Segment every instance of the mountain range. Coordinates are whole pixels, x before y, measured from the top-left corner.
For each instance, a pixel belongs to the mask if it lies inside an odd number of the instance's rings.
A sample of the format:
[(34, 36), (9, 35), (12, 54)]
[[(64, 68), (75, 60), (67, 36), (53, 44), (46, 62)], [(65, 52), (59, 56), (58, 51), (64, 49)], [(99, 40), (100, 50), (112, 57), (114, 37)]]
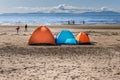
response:
[(108, 11), (101, 11), (99, 12), (86, 12), (80, 14), (82, 15), (120, 15), (120, 12)]
[(59, 13), (61, 12), (57, 13), (59, 12), (54, 13), (50, 12), (51, 13), (38, 12), (24, 13), (5, 13), (0, 15), (9, 15), (10, 14), (15, 15), (19, 15), (24, 14), (22, 15), (27, 14), (67, 14), (65, 15), (69, 14), (73, 15), (72, 14), (85, 15), (120, 15), (120, 12), (108, 11), (101, 11), (97, 12), (93, 11), (94, 12), (90, 12), (76, 13)]

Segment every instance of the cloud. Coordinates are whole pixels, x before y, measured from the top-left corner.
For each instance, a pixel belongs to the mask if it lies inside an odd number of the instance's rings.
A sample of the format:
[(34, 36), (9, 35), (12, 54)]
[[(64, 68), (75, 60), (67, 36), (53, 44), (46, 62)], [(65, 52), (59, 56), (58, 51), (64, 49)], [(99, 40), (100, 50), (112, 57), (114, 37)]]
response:
[(53, 8), (55, 9), (64, 10), (68, 10), (77, 9), (77, 7), (70, 6), (65, 4), (61, 4)]
[(42, 11), (50, 9), (51, 8), (47, 8), (37, 7), (17, 7), (16, 9), (26, 10), (33, 11)]
[(97, 11), (104, 11), (109, 10), (109, 9), (105, 7), (97, 8), (83, 8), (74, 6), (70, 6), (65, 4), (60, 4), (60, 5), (53, 7), (17, 7), (16, 9), (27, 11), (32, 12), (36, 12), (49, 13), (80, 13), (84, 12)]

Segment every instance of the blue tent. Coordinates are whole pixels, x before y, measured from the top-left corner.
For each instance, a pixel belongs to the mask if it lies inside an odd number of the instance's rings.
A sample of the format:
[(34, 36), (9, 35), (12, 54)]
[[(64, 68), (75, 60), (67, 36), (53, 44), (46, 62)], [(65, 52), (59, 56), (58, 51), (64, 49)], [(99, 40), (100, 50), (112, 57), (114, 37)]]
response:
[(62, 30), (59, 34), (58, 32), (58, 36), (57, 34), (55, 41), (57, 42), (55, 43), (59, 45), (64, 44), (77, 44), (77, 42), (74, 36), (70, 31), (66, 30)]

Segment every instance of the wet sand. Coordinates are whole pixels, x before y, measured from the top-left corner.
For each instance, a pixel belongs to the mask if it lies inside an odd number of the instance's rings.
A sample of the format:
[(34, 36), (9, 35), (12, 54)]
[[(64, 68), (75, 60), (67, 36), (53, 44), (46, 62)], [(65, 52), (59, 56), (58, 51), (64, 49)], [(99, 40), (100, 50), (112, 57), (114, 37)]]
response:
[(17, 34), (15, 29), (17, 25), (0, 25), (0, 80), (120, 80), (120, 25), (93, 25), (89, 25), (85, 24), (87, 25), (48, 25), (54, 36), (64, 29), (70, 30), (74, 35), (78, 34), (78, 33), (83, 31), (88, 33), (90, 39), (92, 44), (90, 45), (59, 45), (54, 46), (48, 45), (30, 46), (27, 44), (29, 38), (31, 34), (38, 26), (39, 25), (28, 25), (28, 30), (26, 33), (24, 30), (24, 26), (22, 25), (20, 26), (20, 30), (19, 34)]

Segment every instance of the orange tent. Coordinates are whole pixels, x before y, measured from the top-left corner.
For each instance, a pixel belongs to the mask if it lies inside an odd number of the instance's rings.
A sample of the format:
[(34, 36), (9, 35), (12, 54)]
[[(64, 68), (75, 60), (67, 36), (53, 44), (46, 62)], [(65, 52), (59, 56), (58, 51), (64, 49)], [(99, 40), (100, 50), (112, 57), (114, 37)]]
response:
[(37, 28), (32, 34), (30, 38), (28, 43), (29, 45), (40, 44), (53, 44), (54, 45), (55, 44), (55, 40), (54, 37), (49, 29), (45, 26), (41, 26)]
[(79, 33), (76, 37), (77, 42), (80, 43), (90, 43), (90, 40), (88, 36), (85, 32), (80, 32), (82, 33)]

